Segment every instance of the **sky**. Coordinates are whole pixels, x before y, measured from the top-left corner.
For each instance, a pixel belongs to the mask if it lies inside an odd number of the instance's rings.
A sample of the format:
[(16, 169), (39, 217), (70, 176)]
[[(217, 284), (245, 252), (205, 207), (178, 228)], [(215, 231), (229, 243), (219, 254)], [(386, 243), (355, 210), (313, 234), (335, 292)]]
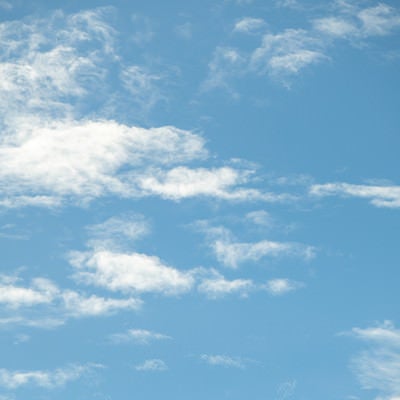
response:
[(399, 267), (400, 187), (399, 172), (400, 124), (400, 4), (394, 0), (248, 0), (46, 1), (0, 0), (0, 400), (129, 400), (133, 399), (210, 400), (400, 400), (400, 278)]

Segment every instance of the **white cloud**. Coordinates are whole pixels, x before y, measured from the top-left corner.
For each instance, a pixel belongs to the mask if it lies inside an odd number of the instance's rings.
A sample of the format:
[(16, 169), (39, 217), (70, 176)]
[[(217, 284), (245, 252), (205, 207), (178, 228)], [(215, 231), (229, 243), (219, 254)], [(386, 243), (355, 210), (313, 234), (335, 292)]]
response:
[(2, 276), (3, 283), (0, 286), (0, 302), (8, 307), (2, 311), (6, 317), (0, 319), (0, 325), (6, 326), (19, 325), (36, 327), (53, 328), (62, 325), (64, 321), (71, 317), (76, 318), (107, 315), (120, 310), (137, 310), (142, 304), (141, 300), (134, 298), (127, 298), (117, 299), (100, 297), (93, 294), (88, 296), (69, 289), (61, 289), (48, 279), (40, 278), (34, 278), (29, 286), (16, 286), (17, 278)]
[(229, 81), (234, 77), (242, 75), (245, 71), (247, 61), (245, 57), (240, 54), (238, 50), (230, 47), (217, 47), (214, 52), (212, 59), (208, 66), (209, 71), (207, 79), (203, 82), (202, 89), (206, 91), (217, 88), (222, 88), (228, 91), (233, 97), (237, 97), (237, 94), (230, 89)]
[(236, 22), (234, 29), (235, 32), (248, 33), (250, 33), (258, 31), (265, 26), (265, 22), (264, 20), (259, 18), (245, 17)]
[(131, 329), (126, 332), (111, 335), (111, 340), (116, 343), (133, 342), (137, 344), (144, 345), (150, 344), (152, 341), (169, 340), (172, 338), (164, 334), (159, 333), (143, 329)]
[(268, 33), (263, 36), (262, 45), (252, 52), (251, 63), (252, 68), (258, 71), (267, 73), (274, 77), (279, 78), (296, 74), (307, 66), (324, 61), (327, 57), (323, 53), (321, 44), (319, 40), (311, 35), (306, 30), (300, 29), (289, 29), (277, 34)]
[(366, 328), (353, 328), (351, 333), (354, 337), (367, 342), (370, 346), (368, 349), (355, 356), (351, 362), (351, 366), (358, 378), (363, 389), (378, 391), (380, 395), (379, 399), (394, 400), (400, 397), (400, 331), (396, 329), (393, 323), (389, 321), (385, 321), (382, 325)]
[(324, 17), (326, 18), (321, 18), (314, 21), (314, 28), (319, 31), (325, 34), (340, 38), (349, 37), (357, 33), (357, 29), (352, 23), (341, 18), (335, 17)]
[(159, 359), (151, 359), (144, 361), (144, 363), (136, 366), (135, 369), (139, 371), (151, 371), (149, 372), (164, 371), (168, 369), (168, 368), (166, 364), (163, 360)]
[(144, 46), (153, 40), (155, 33), (155, 27), (153, 21), (149, 18), (145, 16), (137, 14), (133, 14), (132, 17), (133, 28), (135, 32), (132, 36), (132, 40), (139, 46)]
[[(56, 122), (36, 126), (27, 121), (19, 126), (18, 134), (4, 139), (0, 145), (0, 184), (5, 188), (3, 196), (9, 201), (12, 196), (20, 203), (20, 196), (32, 195), (35, 201), (45, 200), (46, 204), (52, 204), (50, 198), (71, 197), (83, 201), (106, 194), (115, 194), (121, 196), (131, 196), (138, 195), (129, 181), (133, 179), (131, 175), (139, 172), (141, 166), (150, 164), (163, 165), (189, 161), (205, 157), (204, 141), (200, 136), (171, 127), (145, 129), (123, 125), (110, 121), (84, 121), (80, 123), (71, 121)], [(122, 167), (130, 168), (131, 172), (118, 172)]]
[(67, 290), (62, 293), (62, 299), (64, 303), (65, 311), (68, 316), (79, 317), (98, 316), (106, 315), (121, 310), (136, 310), (141, 306), (142, 302), (139, 300), (134, 298), (122, 299), (116, 299), (99, 297), (95, 295), (83, 296), (78, 293), (71, 290)]
[(255, 224), (260, 226), (267, 227), (273, 225), (273, 220), (270, 214), (264, 210), (255, 210), (257, 211), (253, 211), (246, 214), (246, 219)]
[(50, 389), (61, 386), (63, 386), (69, 382), (81, 378), (86, 373), (96, 368), (101, 368), (101, 365), (93, 364), (89, 364), (87, 365), (71, 365), (64, 368), (60, 368), (52, 371), (41, 370), (29, 371), (12, 371), (5, 369), (0, 369), (0, 386), (10, 389), (15, 389), (24, 386), (37, 386)]
[(310, 194), (320, 197), (331, 196), (345, 196), (368, 199), (372, 205), (377, 207), (396, 208), (400, 208), (400, 186), (389, 186), (367, 185), (363, 185), (351, 184), (339, 182), (333, 183), (311, 185)]
[(163, 198), (175, 200), (201, 196), (212, 197), (225, 200), (240, 201), (250, 201), (254, 200), (271, 201), (280, 201), (284, 199), (285, 195), (269, 193), (264, 193), (257, 189), (252, 189), (241, 186), (249, 182), (249, 178), (253, 171), (235, 169), (230, 167), (213, 168), (209, 169), (205, 168), (198, 168), (194, 169), (181, 166), (166, 171), (160, 169), (148, 171), (148, 173), (138, 177), (136, 182), (139, 191), (147, 195), (157, 195)]
[(228, 367), (235, 368), (239, 368), (241, 369), (245, 367), (244, 363), (240, 358), (223, 355), (214, 355), (202, 354), (200, 357), (201, 360), (211, 365), (216, 366)]
[(116, 217), (112, 217), (101, 223), (92, 225), (87, 228), (90, 238), (88, 245), (89, 247), (102, 248), (117, 248), (126, 241), (133, 242), (148, 234), (150, 231), (150, 223), (141, 215), (130, 213)]
[(15, 284), (0, 284), (0, 303), (12, 308), (27, 307), (42, 304), (48, 304), (52, 302), (57, 293), (58, 290), (49, 280), (37, 278), (32, 281), (32, 287), (28, 288), (14, 285)]
[(383, 3), (376, 5), (378, 6), (363, 9), (358, 13), (358, 17), (362, 23), (362, 28), (361, 28), (363, 36), (383, 36), (391, 34), (394, 30), (400, 28), (400, 13), (395, 8)]
[(166, 265), (157, 257), (139, 253), (120, 253), (104, 250), (95, 250), (86, 252), (72, 252), (70, 255), (70, 263), (75, 267), (76, 271), (74, 275), (76, 279), (85, 283), (103, 287), (113, 291), (131, 292), (138, 293), (160, 293), (166, 295), (175, 295), (187, 292), (191, 289), (194, 283), (194, 279), (190, 271), (188, 272), (182, 271)]
[(157, 84), (162, 78), (161, 76), (149, 72), (146, 68), (135, 65), (123, 68), (121, 72), (121, 79), (124, 86), (132, 96), (130, 100), (137, 104), (142, 112), (147, 112), (159, 102), (165, 100), (165, 96), (163, 96)]
[(286, 242), (279, 242), (266, 240), (262, 240), (257, 242), (238, 242), (233, 236), (230, 231), (222, 227), (205, 227), (200, 224), (199, 227), (205, 231), (210, 245), (214, 252), (219, 262), (226, 266), (233, 268), (237, 268), (241, 264), (249, 262), (255, 262), (260, 260), (265, 257), (297, 256), (307, 260), (313, 258), (315, 254), (315, 250), (312, 246), (308, 246), (296, 243)]
[(254, 290), (256, 287), (252, 280), (247, 279), (243, 279), (227, 280), (220, 274), (215, 271), (211, 277), (203, 279), (198, 287), (198, 291), (205, 294), (208, 298), (214, 299), (225, 296), (231, 294), (239, 294), (242, 296), (246, 297), (250, 291)]
[(355, 5), (342, 4), (339, 8), (339, 14), (314, 20), (314, 28), (318, 31), (335, 38), (345, 38), (351, 40), (361, 40), (373, 37), (386, 36), (392, 34), (395, 30), (400, 28), (400, 14), (398, 10), (386, 4), (381, 3), (376, 6), (361, 9)]
[(287, 279), (273, 279), (268, 281), (265, 285), (263, 285), (264, 289), (268, 291), (271, 294), (275, 296), (286, 294), (290, 292), (298, 289), (304, 286), (303, 285), (303, 284), (299, 282), (294, 281)]

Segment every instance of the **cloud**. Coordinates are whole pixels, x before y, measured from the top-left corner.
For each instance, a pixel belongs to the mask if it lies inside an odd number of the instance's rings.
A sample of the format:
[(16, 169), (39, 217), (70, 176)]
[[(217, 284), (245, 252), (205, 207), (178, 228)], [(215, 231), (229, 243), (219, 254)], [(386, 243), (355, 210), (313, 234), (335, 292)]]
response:
[(244, 362), (239, 358), (223, 355), (217, 355), (201, 354), (200, 359), (210, 365), (215, 366), (220, 366), (230, 368), (236, 368), (243, 369), (245, 366)]
[(355, 5), (346, 4), (339, 8), (339, 14), (314, 20), (314, 28), (321, 33), (337, 38), (341, 38), (351, 40), (362, 40), (373, 37), (386, 36), (395, 32), (395, 30), (400, 28), (400, 14), (398, 10), (384, 3), (381, 3), (376, 6), (363, 8), (360, 8)]
[(264, 20), (259, 18), (245, 17), (236, 22), (234, 28), (234, 32), (249, 33), (250, 33), (258, 31), (265, 26), (265, 22)]
[(153, 40), (155, 35), (154, 24), (151, 19), (145, 16), (137, 14), (133, 14), (131, 18), (132, 19), (133, 27), (135, 31), (131, 38), (135, 43), (140, 46), (144, 46)]
[(384, 208), (400, 208), (400, 187), (398, 186), (361, 185), (338, 182), (334, 183), (318, 184), (310, 186), (310, 194), (318, 197), (335, 196), (344, 196), (368, 199), (373, 206)]
[(246, 214), (245, 218), (256, 225), (267, 227), (273, 225), (273, 220), (269, 213), (264, 210), (255, 210), (257, 211), (252, 211)]
[(194, 169), (181, 166), (166, 171), (160, 169), (152, 170), (138, 178), (136, 183), (139, 191), (146, 195), (156, 195), (166, 199), (178, 200), (188, 198), (206, 196), (224, 200), (239, 201), (280, 201), (284, 200), (286, 196), (272, 193), (263, 192), (257, 189), (243, 187), (242, 185), (248, 183), (250, 176), (254, 172), (247, 170), (240, 170), (229, 167), (213, 168), (198, 168)]
[(0, 369), (0, 386), (10, 389), (16, 389), (23, 386), (36, 386), (44, 388), (51, 389), (58, 387), (63, 386), (69, 382), (77, 380), (83, 376), (86, 373), (95, 369), (102, 368), (102, 365), (94, 364), (81, 365), (77, 364), (75, 365), (71, 365), (51, 371), (42, 370), (26, 371), (12, 371), (5, 369)]
[(350, 334), (354, 337), (367, 343), (369, 348), (355, 356), (351, 362), (351, 367), (357, 376), (363, 389), (378, 391), (380, 395), (379, 399), (394, 400), (400, 397), (400, 332), (391, 321), (385, 321), (382, 325), (366, 328), (353, 328)]
[(246, 279), (241, 279), (229, 280), (225, 279), (222, 275), (215, 271), (212, 277), (206, 278), (202, 280), (198, 287), (198, 291), (205, 294), (209, 298), (214, 299), (225, 296), (231, 294), (238, 294), (243, 297), (247, 297), (248, 293), (256, 288), (256, 286), (252, 280)]
[(31, 284), (27, 286), (16, 285), (20, 279), (12, 277), (8, 277), (2, 276), (3, 283), (0, 286), (0, 303), (6, 306), (3, 310), (4, 317), (0, 319), (0, 325), (5, 326), (18, 325), (34, 327), (53, 328), (60, 326), (69, 318), (78, 318), (108, 315), (123, 310), (137, 310), (142, 304), (141, 300), (132, 297), (119, 299), (102, 297), (92, 294), (88, 296), (70, 289), (61, 289), (54, 283), (48, 279), (40, 278), (36, 278), (32, 279)]
[(298, 289), (304, 286), (302, 283), (281, 278), (282, 279), (273, 279), (268, 281), (263, 287), (264, 289), (268, 291), (271, 295), (278, 296), (289, 293), (290, 292)]
[[(130, 182), (144, 165), (166, 165), (203, 158), (207, 153), (203, 146), (205, 142), (200, 136), (171, 127), (148, 129), (127, 126), (111, 121), (60, 121), (36, 126), (26, 123), (19, 127), (17, 136), (9, 137), (0, 144), (0, 184), (5, 188), (3, 196), (7, 199), (14, 197), (17, 202), (20, 197), (28, 194), (38, 201), (43, 198), (46, 204), (53, 203), (48, 199), (70, 198), (85, 201), (107, 194), (112, 194), (123, 197), (139, 195)], [(124, 167), (132, 172), (119, 172)]]
[(163, 334), (143, 329), (131, 329), (124, 333), (114, 334), (110, 336), (111, 340), (115, 343), (120, 343), (131, 342), (142, 345), (147, 345), (154, 341), (167, 340), (173, 339), (171, 337)]
[(101, 223), (92, 225), (87, 227), (90, 238), (87, 244), (89, 247), (98, 248), (119, 248), (123, 243), (127, 242), (132, 243), (145, 236), (150, 233), (150, 224), (142, 215), (129, 213), (116, 217), (112, 217)]
[(50, 281), (42, 278), (37, 278), (32, 281), (32, 287), (28, 288), (14, 285), (15, 284), (0, 283), (0, 303), (14, 309), (22, 307), (30, 307), (41, 304), (48, 304), (52, 302), (58, 290)]
[(319, 40), (311, 35), (306, 30), (300, 29), (289, 29), (277, 34), (266, 33), (263, 37), (261, 46), (254, 50), (251, 56), (251, 67), (260, 72), (269, 73), (272, 77), (283, 78), (298, 73), (307, 66), (321, 62), (328, 58), (323, 54), (321, 44)]
[(315, 256), (315, 249), (311, 246), (289, 242), (280, 242), (267, 240), (263, 240), (256, 242), (241, 242), (237, 241), (231, 232), (227, 229), (223, 227), (215, 227), (209, 226), (207, 222), (203, 221), (199, 221), (195, 226), (206, 234), (209, 245), (212, 249), (218, 261), (225, 266), (232, 268), (237, 268), (242, 264), (250, 262), (256, 262), (265, 257), (271, 257), (275, 258), (285, 256), (290, 256), (299, 257), (308, 260)]
[(230, 89), (229, 81), (233, 78), (241, 75), (244, 73), (247, 62), (246, 58), (240, 54), (238, 50), (230, 47), (220, 47), (222, 46), (216, 48), (208, 67), (209, 71), (208, 76), (202, 85), (201, 89), (205, 91), (211, 90), (217, 88), (225, 89), (235, 97), (238, 95)]
[(87, 297), (71, 290), (67, 290), (62, 293), (62, 297), (66, 313), (69, 316), (77, 317), (100, 316), (105, 315), (122, 310), (136, 310), (141, 306), (142, 302), (138, 299), (133, 298), (121, 299), (117, 299), (105, 298), (94, 295), (91, 295)]
[(85, 252), (71, 252), (69, 260), (71, 264), (75, 269), (74, 277), (78, 281), (108, 289), (112, 291), (132, 292), (137, 294), (146, 293), (160, 293), (166, 295), (176, 295), (188, 292), (194, 286), (194, 279), (190, 271), (188, 272), (182, 271), (166, 265), (157, 257), (139, 253), (121, 253), (104, 250), (94, 250)]
[(158, 102), (166, 100), (165, 96), (161, 93), (158, 85), (156, 84), (163, 78), (159, 75), (153, 74), (144, 67), (133, 65), (122, 69), (120, 76), (122, 82), (125, 88), (132, 96), (131, 101), (140, 107), (137, 107), (143, 112), (149, 112)]
[[(395, 33), (400, 27), (400, 12), (397, 8), (381, 3), (373, 7), (364, 7), (351, 3), (337, 1), (329, 10), (334, 10), (319, 18), (312, 20), (310, 26), (300, 28), (290, 27), (277, 32), (269, 31), (265, 32), (263, 19), (246, 17), (236, 22), (232, 32), (261, 34), (261, 42), (256, 48), (235, 48), (226, 45), (217, 47), (209, 64), (209, 74), (202, 86), (208, 90), (221, 88), (229, 92), (233, 97), (238, 98), (239, 94), (233, 89), (232, 80), (250, 75), (265, 75), (289, 88), (293, 79), (305, 69), (331, 59), (328, 54), (329, 49), (333, 47), (338, 39), (345, 39), (360, 48), (360, 44), (372, 38), (387, 36)], [(299, 2), (292, 0), (276, 0), (275, 6), (289, 8), (305, 11)]]
[(164, 361), (160, 359), (151, 359), (144, 361), (144, 363), (138, 365), (134, 368), (138, 371), (143, 371), (148, 372), (146, 371), (153, 372), (158, 372), (165, 371), (169, 368), (168, 367)]

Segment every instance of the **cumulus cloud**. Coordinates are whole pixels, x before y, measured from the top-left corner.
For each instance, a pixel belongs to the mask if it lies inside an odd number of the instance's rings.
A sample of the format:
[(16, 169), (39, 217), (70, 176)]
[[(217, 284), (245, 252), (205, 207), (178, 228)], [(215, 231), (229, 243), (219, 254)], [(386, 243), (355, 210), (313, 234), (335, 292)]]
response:
[(93, 250), (85, 252), (72, 252), (70, 255), (70, 263), (75, 269), (74, 277), (79, 281), (84, 283), (102, 287), (114, 291), (120, 291), (126, 293), (160, 293), (166, 295), (178, 295), (189, 291), (194, 286), (194, 278), (191, 272), (181, 271), (165, 264), (157, 257), (139, 253), (120, 253), (104, 250)]
[(163, 334), (143, 329), (131, 329), (126, 332), (114, 334), (109, 338), (115, 343), (122, 343), (131, 342), (142, 345), (147, 345), (154, 341), (167, 340), (173, 339), (170, 336)]
[(354, 357), (351, 362), (351, 366), (358, 378), (363, 389), (373, 390), (377, 391), (380, 395), (379, 399), (395, 400), (400, 397), (400, 332), (391, 321), (385, 321), (383, 324), (372, 327), (364, 328), (353, 328), (350, 334), (356, 338), (365, 342), (369, 345), (369, 348)]
[(310, 186), (310, 194), (318, 197), (335, 196), (341, 196), (361, 198), (368, 199), (373, 206), (385, 208), (400, 208), (400, 186), (361, 185), (338, 182), (334, 183), (318, 184)]
[(5, 326), (19, 325), (32, 327), (53, 328), (60, 326), (69, 318), (78, 318), (102, 316), (107, 315), (124, 310), (137, 310), (142, 304), (141, 300), (132, 297), (124, 298), (105, 298), (94, 294), (88, 295), (69, 289), (61, 289), (53, 282), (47, 279), (41, 278), (34, 278), (29, 285), (21, 285), (18, 278), (2, 276), (3, 283), (0, 286), (0, 301), (5, 307), (2, 311), (2, 318), (0, 318), (0, 325)]
[(157, 372), (166, 371), (168, 368), (167, 364), (162, 360), (160, 359), (150, 359), (143, 362), (143, 363), (136, 366), (135, 365), (135, 369), (138, 371), (153, 372)]
[(58, 387), (63, 386), (69, 382), (74, 381), (82, 377), (86, 373), (95, 369), (101, 368), (102, 366), (98, 364), (93, 364), (81, 365), (77, 364), (75, 365), (71, 365), (51, 371), (45, 370), (23, 371), (12, 371), (5, 369), (0, 369), (0, 385), (8, 389), (15, 389), (24, 386), (36, 386), (44, 388), (51, 389)]

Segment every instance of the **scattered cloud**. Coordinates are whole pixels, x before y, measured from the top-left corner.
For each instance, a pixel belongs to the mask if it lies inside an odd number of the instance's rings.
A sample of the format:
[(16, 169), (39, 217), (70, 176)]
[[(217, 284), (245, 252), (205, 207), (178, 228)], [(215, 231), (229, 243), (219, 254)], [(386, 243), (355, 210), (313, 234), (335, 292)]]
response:
[(212, 277), (206, 278), (202, 280), (198, 287), (198, 291), (205, 294), (209, 298), (214, 299), (218, 298), (223, 297), (230, 294), (238, 294), (243, 297), (247, 297), (248, 293), (256, 288), (256, 286), (252, 280), (246, 279), (241, 279), (229, 280), (225, 279), (222, 275), (215, 271)]
[(126, 332), (114, 334), (110, 336), (112, 342), (117, 343), (125, 343), (132, 342), (136, 344), (143, 345), (147, 345), (151, 343), (151, 342), (163, 340), (169, 340), (173, 338), (164, 334), (159, 333), (143, 329), (131, 329)]
[(312, 35), (304, 29), (289, 29), (277, 34), (268, 33), (263, 36), (261, 46), (254, 50), (251, 56), (251, 67), (257, 71), (267, 73), (273, 77), (280, 79), (298, 73), (307, 66), (317, 63), (327, 59), (323, 52), (320, 40)]
[(400, 186), (389, 186), (367, 185), (363, 185), (351, 184), (339, 182), (334, 183), (318, 184), (310, 186), (310, 194), (318, 197), (335, 196), (342, 196), (368, 199), (373, 206), (384, 208), (400, 208)]
[(166, 98), (161, 92), (158, 83), (163, 78), (159, 75), (153, 74), (144, 67), (142, 67), (135, 65), (130, 66), (122, 69), (120, 77), (125, 88), (132, 96), (131, 101), (137, 105), (142, 112), (149, 112), (158, 102), (167, 100)]
[(213, 227), (204, 221), (199, 221), (195, 226), (206, 234), (209, 245), (212, 249), (218, 261), (225, 266), (232, 268), (237, 268), (242, 264), (249, 262), (256, 262), (265, 257), (272, 257), (293, 256), (302, 258), (306, 260), (312, 259), (315, 255), (315, 249), (314, 247), (292, 242), (280, 242), (267, 240), (263, 240), (256, 242), (239, 242), (229, 230), (223, 227)]
[(201, 354), (200, 359), (210, 365), (215, 366), (220, 366), (230, 368), (237, 368), (241, 369), (245, 368), (245, 366), (244, 362), (240, 358), (228, 356), (226, 355), (217, 355)]
[(141, 215), (132, 213), (128, 213), (117, 217), (112, 217), (101, 223), (92, 225), (87, 227), (90, 239), (87, 243), (89, 247), (96, 248), (119, 248), (123, 243), (128, 241), (130, 243), (134, 242), (150, 233), (150, 223)]
[(83, 376), (86, 373), (102, 367), (100, 364), (93, 364), (81, 365), (77, 364), (75, 365), (71, 365), (51, 371), (44, 370), (24, 371), (12, 371), (5, 369), (0, 369), (0, 386), (10, 389), (16, 389), (23, 386), (36, 386), (44, 388), (51, 389), (58, 387), (63, 386), (69, 382), (77, 380)]
[[(25, 287), (17, 286), (14, 284), (5, 282), (0, 284), (0, 303), (14, 309), (22, 307), (29, 307), (40, 304), (48, 304), (52, 302), (58, 290), (50, 281), (42, 278), (37, 278), (32, 281), (32, 287), (27, 288)], [(3, 276), (3, 281), (6, 279)]]
[(132, 292), (136, 294), (147, 293), (160, 293), (166, 295), (177, 295), (190, 291), (194, 284), (194, 278), (191, 272), (181, 271), (165, 264), (157, 257), (139, 253), (119, 253), (106, 250), (93, 250), (85, 252), (71, 252), (69, 260), (71, 264), (75, 269), (74, 278), (80, 282), (105, 288), (114, 291), (120, 291), (126, 293)]
[(380, 395), (379, 399), (394, 400), (400, 397), (400, 332), (391, 321), (385, 321), (382, 325), (366, 328), (353, 328), (350, 334), (354, 337), (367, 343), (369, 348), (355, 356), (351, 362), (351, 367), (357, 376), (363, 389), (378, 391)]
[(257, 211), (252, 211), (246, 214), (245, 218), (249, 221), (256, 225), (262, 226), (265, 227), (269, 227), (273, 224), (273, 220), (270, 214), (264, 210), (255, 210)]
[(144, 361), (144, 363), (138, 365), (134, 368), (138, 371), (143, 371), (148, 372), (146, 371), (153, 372), (159, 372), (168, 370), (168, 366), (167, 365), (163, 360), (159, 359), (151, 359)]
[(247, 33), (253, 33), (258, 31), (265, 26), (265, 22), (263, 19), (259, 18), (245, 17), (236, 22), (234, 28), (234, 32)]
[(284, 279), (280, 278), (282, 279), (274, 279), (270, 280), (263, 286), (271, 295), (278, 296), (283, 295), (298, 289), (304, 286), (304, 284), (299, 282), (288, 280), (290, 279)]

